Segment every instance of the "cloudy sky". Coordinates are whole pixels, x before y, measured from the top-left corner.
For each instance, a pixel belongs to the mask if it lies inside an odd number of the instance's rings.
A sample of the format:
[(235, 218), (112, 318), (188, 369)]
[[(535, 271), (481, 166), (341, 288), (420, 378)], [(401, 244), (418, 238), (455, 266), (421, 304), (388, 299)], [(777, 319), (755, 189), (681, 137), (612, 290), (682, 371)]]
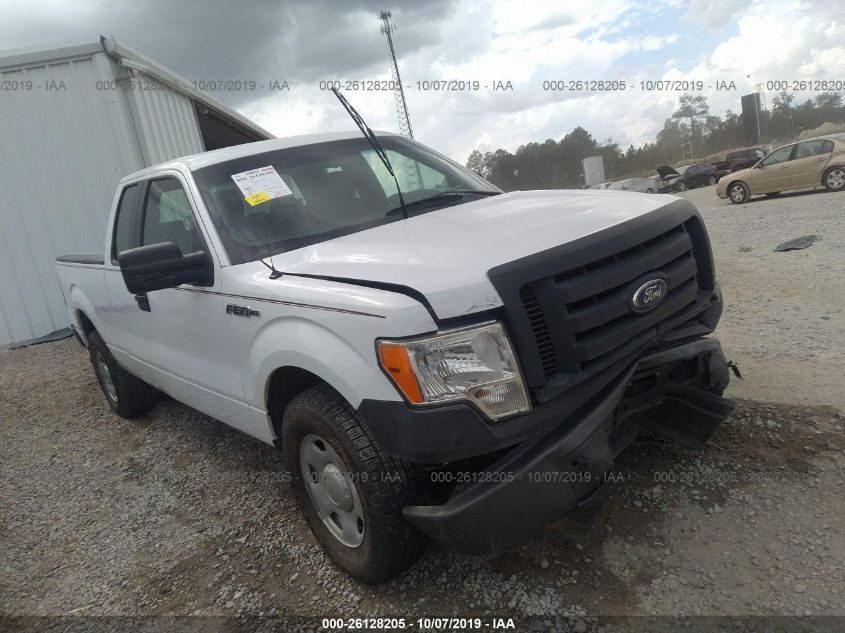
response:
[[(0, 50), (96, 40), (100, 34), (112, 35), (190, 80), (287, 80), (291, 90), (271, 93), (266, 90), (211, 93), (278, 136), (351, 128), (351, 123), (330, 92), (320, 91), (321, 80), (388, 80), (390, 76), (385, 38), (380, 34), (377, 14), (382, 7), (393, 10), (395, 44), (416, 138), (463, 161), (472, 149), (517, 148), (521, 143), (559, 138), (580, 124), (600, 139), (611, 137), (625, 146), (650, 141), (673, 110), (679, 93), (646, 92), (639, 82), (670, 79), (703, 81), (713, 113), (740, 109), (739, 96), (753, 90), (752, 74), (757, 82), (823, 79), (845, 80), (845, 25), (840, 0), (671, 0), (667, 2), (506, 0), (335, 0), (253, 0), (249, 2), (160, 0), (40, 0), (0, 0)], [(345, 94), (375, 129), (398, 129), (391, 91), (350, 91)], [(625, 80), (625, 92), (598, 93), (543, 90), (548, 80)], [(492, 87), (495, 82), (511, 82), (513, 91), (425, 92), (416, 83), (434, 80), (475, 80)], [(717, 91), (719, 81), (735, 84), (736, 90)]]

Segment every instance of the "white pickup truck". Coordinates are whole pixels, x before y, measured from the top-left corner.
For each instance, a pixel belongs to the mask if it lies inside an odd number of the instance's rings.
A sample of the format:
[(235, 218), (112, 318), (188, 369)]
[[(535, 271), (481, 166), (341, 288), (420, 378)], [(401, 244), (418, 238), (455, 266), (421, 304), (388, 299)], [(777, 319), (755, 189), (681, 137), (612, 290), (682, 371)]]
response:
[(689, 202), (673, 197), (606, 191), (534, 191), (505, 193), (442, 155), (399, 135), (376, 135), (396, 171), (396, 182), (369, 142), (356, 132), (269, 140), (181, 158), (126, 176), (116, 191), (102, 254), (57, 257), (57, 269), (73, 328), (88, 351), (106, 399), (116, 414), (129, 418), (151, 408), (160, 391), (284, 451), (296, 497), (315, 536), (340, 568), (366, 583), (382, 582), (412, 565), (429, 539), (472, 554), (491, 555), (571, 511), (596, 509), (604, 499), (615, 456), (644, 429), (692, 447), (701, 447), (732, 407), (722, 396), (731, 369), (712, 334), (722, 311), (707, 234), (699, 214)]

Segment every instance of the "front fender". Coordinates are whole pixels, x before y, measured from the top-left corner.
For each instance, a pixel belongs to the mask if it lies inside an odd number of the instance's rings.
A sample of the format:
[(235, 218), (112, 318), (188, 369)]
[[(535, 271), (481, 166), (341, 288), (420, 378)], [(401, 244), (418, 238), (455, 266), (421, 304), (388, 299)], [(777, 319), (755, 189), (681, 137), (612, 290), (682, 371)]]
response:
[(245, 386), (250, 392), (245, 394), (251, 405), (260, 410), (266, 410), (267, 390), (271, 374), (280, 367), (292, 366), (311, 372), (336, 389), (356, 409), (365, 397), (393, 401), (401, 401), (401, 397), (377, 365), (374, 345), (364, 350), (359, 350), (332, 330), (316, 322), (298, 317), (281, 317), (266, 324), (257, 333), (252, 342), (244, 370)]

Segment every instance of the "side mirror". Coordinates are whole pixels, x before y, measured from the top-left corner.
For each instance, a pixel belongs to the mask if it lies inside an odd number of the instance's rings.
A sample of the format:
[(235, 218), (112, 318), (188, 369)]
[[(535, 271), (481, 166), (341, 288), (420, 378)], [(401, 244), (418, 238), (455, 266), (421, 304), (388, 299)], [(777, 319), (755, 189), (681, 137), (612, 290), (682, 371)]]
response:
[(152, 291), (175, 287), (185, 283), (197, 283), (203, 285), (211, 285), (213, 278), (213, 272), (209, 256), (203, 250), (184, 256), (178, 246), (170, 241), (129, 249), (118, 254), (118, 261), (124, 281), (129, 292), (136, 295)]

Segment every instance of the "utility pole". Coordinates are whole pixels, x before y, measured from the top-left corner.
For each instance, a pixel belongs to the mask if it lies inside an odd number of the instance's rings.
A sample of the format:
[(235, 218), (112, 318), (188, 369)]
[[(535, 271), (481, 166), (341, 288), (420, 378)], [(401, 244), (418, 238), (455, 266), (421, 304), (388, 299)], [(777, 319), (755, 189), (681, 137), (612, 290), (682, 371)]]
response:
[(757, 95), (755, 98), (755, 108), (757, 131), (758, 137), (757, 142), (762, 143), (762, 131), (760, 123), (760, 112), (763, 102), (763, 91), (762, 93), (763, 84), (758, 84), (756, 80), (756, 74), (753, 73), (746, 76), (752, 80), (755, 86), (755, 94)]
[(378, 16), (382, 23), (380, 29), (381, 33), (385, 35), (387, 39), (391, 63), (391, 67), (393, 83), (393, 89), (399, 123), (400, 132), (404, 135), (412, 139), (414, 138), (403, 87), (396, 58), (392, 36), (392, 34), (395, 30), (395, 26), (389, 21), (393, 14), (387, 10), (382, 10)]

